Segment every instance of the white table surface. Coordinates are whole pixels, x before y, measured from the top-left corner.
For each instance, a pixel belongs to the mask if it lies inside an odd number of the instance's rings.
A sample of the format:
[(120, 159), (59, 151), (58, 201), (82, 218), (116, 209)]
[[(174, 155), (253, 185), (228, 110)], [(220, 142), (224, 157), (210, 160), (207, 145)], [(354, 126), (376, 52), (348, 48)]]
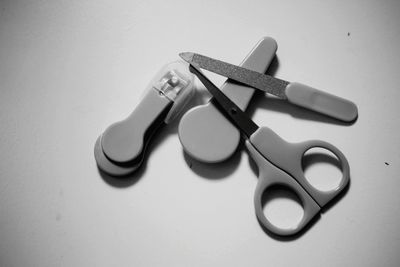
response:
[[(398, 266), (400, 262), (400, 202), (398, 194), (400, 186), (400, 120), (398, 103), (400, 98), (400, 1), (88, 1), (22, 1), (2, 0), (0, 8), (0, 266), (285, 266), (289, 265), (328, 266)], [(288, 141), (322, 139), (333, 143), (345, 153), (351, 166), (351, 184), (349, 190), (304, 234), (292, 240), (275, 239), (261, 230), (254, 213), (253, 200), (257, 170), (251, 167), (248, 154), (241, 148), (233, 158), (223, 164), (211, 165), (197, 163), (184, 154), (177, 133), (178, 121), (166, 127), (154, 141), (145, 166), (133, 177), (123, 180), (101, 178), (93, 154), (94, 142), (106, 127), (128, 115), (140, 99), (146, 85), (161, 66), (178, 58), (178, 53), (184, 51), (197, 52), (238, 64), (262, 36), (271, 36), (278, 41), (277, 62), (274, 72), (275, 76), (308, 84), (354, 101), (359, 107), (359, 119), (352, 125), (341, 125), (309, 112), (277, 103), (269, 98), (260, 96), (252, 104), (252, 117), (259, 125), (268, 125)], [(202, 99), (191, 104), (205, 102), (209, 96), (197, 81)], [(224, 78), (209, 76), (220, 85)]]

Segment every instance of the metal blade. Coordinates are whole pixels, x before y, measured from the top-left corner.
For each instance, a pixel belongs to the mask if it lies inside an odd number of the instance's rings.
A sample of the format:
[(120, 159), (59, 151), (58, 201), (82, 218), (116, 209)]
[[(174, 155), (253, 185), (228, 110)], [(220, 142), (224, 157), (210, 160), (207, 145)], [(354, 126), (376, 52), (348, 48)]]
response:
[(195, 74), (213, 96), (213, 100), (217, 105), (238, 129), (239, 129), (249, 138), (259, 127), (233, 102), (217, 87), (204, 75), (198, 67), (193, 64), (190, 64), (189, 68), (191, 72)]
[(285, 89), (289, 82), (267, 75), (241, 67), (228, 63), (208, 57), (198, 54), (189, 52), (185, 52), (179, 54), (181, 58), (190, 63), (196, 63), (199, 67), (226, 77), (249, 86), (266, 92), (274, 95), (284, 99), (287, 99), (285, 92)]

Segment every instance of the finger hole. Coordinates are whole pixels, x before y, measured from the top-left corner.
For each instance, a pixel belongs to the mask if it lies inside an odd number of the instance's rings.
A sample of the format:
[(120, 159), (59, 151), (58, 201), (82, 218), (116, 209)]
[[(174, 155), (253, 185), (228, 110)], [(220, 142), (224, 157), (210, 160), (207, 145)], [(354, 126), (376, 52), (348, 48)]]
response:
[(298, 197), (293, 191), (286, 187), (282, 186), (272, 186), (266, 190), (263, 194), (262, 198), (263, 212), (268, 221), (277, 227), (283, 229), (292, 229), (297, 227), (303, 217), (304, 213), (303, 208), (301, 201)]
[(330, 151), (326, 149), (322, 148), (312, 148), (307, 150), (302, 159), (302, 166), (304, 174), (307, 180), (312, 186), (318, 190), (323, 191), (330, 191), (336, 189), (340, 184), (342, 178), (342, 174), (341, 165), (339, 159)]

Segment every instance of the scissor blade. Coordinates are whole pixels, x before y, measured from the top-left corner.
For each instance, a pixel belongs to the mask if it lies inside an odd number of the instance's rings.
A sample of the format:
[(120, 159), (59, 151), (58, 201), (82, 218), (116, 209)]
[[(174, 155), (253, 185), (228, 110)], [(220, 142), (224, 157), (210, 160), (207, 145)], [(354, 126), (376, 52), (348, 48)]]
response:
[(235, 126), (239, 129), (249, 138), (259, 127), (233, 102), (217, 87), (205, 76), (197, 66), (190, 64), (189, 68), (191, 72), (195, 74), (204, 85), (214, 98), (214, 102), (219, 106), (224, 113), (232, 122)]
[(249, 86), (263, 91), (274, 95), (284, 99), (287, 99), (285, 92), (285, 90), (289, 82), (267, 75), (245, 68), (228, 63), (205, 56), (198, 54), (189, 52), (185, 52), (179, 54), (181, 58), (190, 63), (196, 63), (199, 67), (226, 77)]

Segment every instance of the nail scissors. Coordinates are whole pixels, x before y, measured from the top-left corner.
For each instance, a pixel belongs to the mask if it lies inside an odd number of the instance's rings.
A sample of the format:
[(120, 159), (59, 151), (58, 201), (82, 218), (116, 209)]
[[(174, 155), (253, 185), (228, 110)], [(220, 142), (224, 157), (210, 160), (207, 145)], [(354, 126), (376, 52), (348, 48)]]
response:
[[(283, 236), (287, 236), (295, 234), (302, 230), (311, 220), (326, 204), (337, 196), (348, 185), (350, 178), (349, 164), (342, 152), (334, 146), (324, 141), (315, 140), (298, 143), (288, 143), (267, 127), (260, 127), (256, 124), (234, 103), (207, 78), (196, 65), (190, 63), (189, 67), (190, 71), (196, 75), (213, 97), (213, 101), (224, 115), (239, 129), (246, 140), (245, 145), (259, 169), (259, 177), (254, 197), (254, 202), (256, 215), (261, 225), (269, 231), (277, 235)], [(330, 191), (321, 191), (315, 188), (309, 183), (305, 177), (302, 165), (302, 159), (308, 150), (315, 147), (325, 149), (333, 153), (338, 159), (341, 165), (342, 177), (339, 185), (334, 189)], [(264, 214), (262, 199), (264, 193), (273, 186), (282, 186), (294, 192), (300, 200), (303, 207), (304, 213), (302, 219), (295, 227), (289, 228), (282, 228), (273, 224)]]

